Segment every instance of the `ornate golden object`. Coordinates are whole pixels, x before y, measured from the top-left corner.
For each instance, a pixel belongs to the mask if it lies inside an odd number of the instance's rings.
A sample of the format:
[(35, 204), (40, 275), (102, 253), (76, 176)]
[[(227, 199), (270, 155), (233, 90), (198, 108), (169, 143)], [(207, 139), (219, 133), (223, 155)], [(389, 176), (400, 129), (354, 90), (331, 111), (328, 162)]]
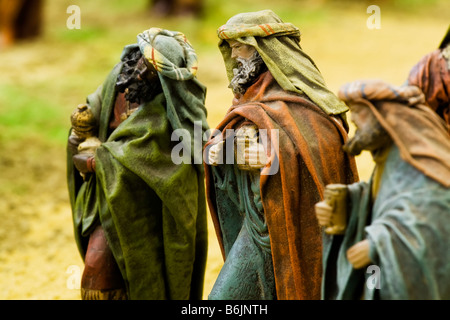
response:
[(73, 130), (77, 137), (81, 139), (84, 139), (95, 134), (97, 126), (96, 120), (90, 108), (87, 104), (80, 104), (74, 111), (71, 115), (71, 122)]

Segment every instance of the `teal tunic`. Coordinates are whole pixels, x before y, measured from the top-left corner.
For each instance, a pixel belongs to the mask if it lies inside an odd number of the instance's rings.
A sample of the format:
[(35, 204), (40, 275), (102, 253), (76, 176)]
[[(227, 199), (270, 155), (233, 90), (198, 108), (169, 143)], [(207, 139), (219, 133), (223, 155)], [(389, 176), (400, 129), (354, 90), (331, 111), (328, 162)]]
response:
[[(450, 299), (450, 190), (442, 185), (426, 176), (400, 158), (398, 147), (393, 145), (386, 161), (379, 190), (374, 202), (372, 204), (371, 183), (362, 182), (349, 185), (351, 213), (348, 222), (347, 232), (344, 236), (325, 236), (324, 257), (324, 274), (322, 290), (322, 298), (330, 299)], [(370, 256), (374, 267), (354, 270), (346, 257), (346, 251), (357, 242), (368, 238), (370, 245)]]
[(225, 262), (208, 298), (212, 300), (229, 300), (236, 299), (243, 300), (276, 299), (276, 292), (269, 234), (260, 193), (260, 170), (244, 171), (239, 169), (237, 165), (229, 164), (212, 168), (217, 193), (217, 210), (221, 228), (231, 232), (224, 233), (224, 244)]

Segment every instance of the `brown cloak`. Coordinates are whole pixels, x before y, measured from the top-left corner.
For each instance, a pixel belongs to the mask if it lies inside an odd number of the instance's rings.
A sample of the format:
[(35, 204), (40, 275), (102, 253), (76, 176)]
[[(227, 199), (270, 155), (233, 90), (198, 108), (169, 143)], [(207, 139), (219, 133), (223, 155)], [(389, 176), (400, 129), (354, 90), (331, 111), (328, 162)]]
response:
[[(261, 129), (267, 129), (268, 139), (279, 151), (267, 155), (273, 162), (276, 156), (279, 161), (279, 172), (273, 175), (260, 175), (260, 190), (267, 224), (269, 231), (277, 294), (277, 299), (320, 299), (322, 267), (322, 234), (314, 213), (314, 205), (322, 199), (324, 187), (331, 183), (340, 183), (349, 184), (358, 180), (356, 165), (354, 159), (343, 152), (342, 147), (348, 137), (340, 119), (328, 115), (304, 96), (281, 89), (268, 70), (261, 75), (242, 97), (236, 99), (217, 129), (224, 133), (228, 129), (237, 130), (242, 123), (251, 121)], [(206, 164), (206, 189), (209, 207), (223, 253), (223, 241), (222, 236), (228, 230), (221, 230), (218, 220), (214, 184), (210, 167)], [(271, 128), (279, 131), (278, 144), (270, 135)], [(214, 141), (209, 140), (206, 147)]]
[(339, 97), (348, 104), (359, 103), (368, 106), (382, 126), (388, 133), (398, 148), (402, 159), (430, 178), (446, 187), (450, 187), (450, 144), (447, 125), (437, 114), (424, 104), (425, 98), (421, 90), (415, 86), (405, 86), (397, 87), (380, 80), (361, 80), (346, 84), (339, 90)]
[(423, 57), (411, 70), (408, 79), (408, 84), (412, 86), (416, 86), (420, 88), (424, 94), (428, 105), (432, 109), (450, 125), (450, 107), (449, 103), (450, 99), (450, 71), (448, 63), (443, 54), (442, 50), (437, 49)]

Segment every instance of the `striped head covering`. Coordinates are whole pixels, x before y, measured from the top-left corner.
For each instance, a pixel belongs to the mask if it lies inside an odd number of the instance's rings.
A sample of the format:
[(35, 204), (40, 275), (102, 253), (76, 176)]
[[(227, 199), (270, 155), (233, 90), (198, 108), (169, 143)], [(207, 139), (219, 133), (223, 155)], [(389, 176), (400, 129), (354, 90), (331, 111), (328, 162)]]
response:
[(425, 96), (419, 88), (415, 86), (395, 86), (380, 80), (358, 80), (346, 84), (342, 86), (338, 94), (341, 99), (347, 102), (356, 101), (359, 99), (363, 99), (371, 101), (380, 101), (384, 100), (401, 102), (411, 106), (425, 103)]
[[(158, 28), (152, 28), (140, 33), (137, 37), (137, 42), (140, 49), (144, 56), (154, 67), (156, 71), (169, 78), (176, 80), (188, 80), (194, 78), (197, 72), (198, 66), (197, 56), (194, 50), (183, 33), (175, 31), (171, 31)], [(180, 48), (182, 52), (180, 55)]]
[[(167, 115), (169, 121), (174, 132), (178, 129), (183, 129), (188, 131), (192, 138), (197, 128), (203, 133), (210, 128), (207, 122), (207, 111), (205, 106), (206, 92), (206, 88), (196, 77), (198, 63), (196, 53), (184, 34), (180, 32), (167, 30), (159, 28), (150, 28), (137, 35), (137, 43), (125, 46), (121, 56), (121, 61), (132, 50), (138, 48), (146, 59), (156, 69), (162, 88), (165, 99)], [(182, 144), (190, 144), (190, 149), (194, 159), (194, 163), (198, 165), (199, 170), (203, 171), (202, 158), (202, 153), (197, 147), (195, 143), (195, 139), (185, 139)]]
[(262, 10), (262, 11), (238, 14), (228, 20), (226, 24), (220, 27), (217, 31), (219, 39), (219, 47), (223, 56), (229, 80), (233, 78), (233, 69), (237, 67), (237, 62), (231, 58), (231, 48), (226, 40), (235, 40), (247, 45), (253, 46), (258, 52), (269, 70), (277, 82), (284, 90), (304, 94), (319, 107), (328, 114), (338, 115), (347, 112), (349, 108), (328, 89), (322, 76), (315, 63), (302, 49), (300, 45), (300, 30), (291, 23), (284, 23), (272, 10)]
[(248, 24), (234, 25), (231, 27), (227, 24), (219, 28), (217, 32), (220, 39), (234, 39), (246, 37), (250, 34), (255, 37), (265, 37), (273, 35), (279, 36), (286, 35), (297, 37), (300, 41), (300, 33), (299, 29), (290, 23), (265, 23), (263, 24)]

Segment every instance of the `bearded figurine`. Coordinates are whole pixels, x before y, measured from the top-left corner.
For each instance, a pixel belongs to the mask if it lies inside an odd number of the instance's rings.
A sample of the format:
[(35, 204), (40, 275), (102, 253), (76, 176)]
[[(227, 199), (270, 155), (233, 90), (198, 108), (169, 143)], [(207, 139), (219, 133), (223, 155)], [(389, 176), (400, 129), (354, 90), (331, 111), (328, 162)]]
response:
[(219, 48), (223, 56), (230, 85), (234, 95), (232, 105), (205, 147), (207, 199), (224, 260), (224, 264), (209, 295), (209, 299), (319, 299), (322, 273), (322, 234), (314, 213), (314, 204), (323, 198), (325, 185), (332, 183), (352, 183), (358, 180), (354, 158), (343, 151), (342, 146), (347, 139), (347, 124), (344, 116), (348, 109), (326, 86), (324, 80), (314, 62), (300, 47), (300, 29), (289, 23), (285, 23), (271, 10), (238, 14), (218, 29)]
[[(182, 33), (156, 28), (152, 28), (139, 34), (136, 43), (125, 47), (119, 61), (101, 85), (74, 114), (72, 133), (69, 137), (67, 164), (69, 193), (71, 202), (76, 243), (85, 264), (81, 282), (81, 299), (202, 299), (207, 247), (206, 203), (204, 188), (204, 170), (201, 151), (197, 154), (189, 144), (185, 149), (193, 150), (188, 156), (189, 161), (176, 164), (170, 155), (175, 144), (172, 139), (174, 130), (182, 130), (193, 137), (194, 130), (207, 131), (205, 100), (206, 88), (196, 79), (197, 65), (197, 55)], [(99, 143), (88, 152), (84, 152), (83, 144), (90, 128), (95, 128)], [(86, 178), (81, 180), (80, 173)]]
[(391, 299), (395, 300), (430, 299), (450, 299), (450, 223), (450, 142), (446, 123), (425, 103), (426, 99), (422, 91), (416, 86), (393, 86), (381, 81), (355, 81), (342, 87), (338, 95), (350, 106), (352, 120), (357, 128), (354, 136), (343, 147), (350, 155), (358, 155), (364, 150), (370, 151), (376, 165), (369, 181), (345, 185), (327, 185), (328, 197), (316, 205), (316, 213), (319, 222), (332, 237), (332, 241), (324, 250), (323, 290), (322, 299)]

